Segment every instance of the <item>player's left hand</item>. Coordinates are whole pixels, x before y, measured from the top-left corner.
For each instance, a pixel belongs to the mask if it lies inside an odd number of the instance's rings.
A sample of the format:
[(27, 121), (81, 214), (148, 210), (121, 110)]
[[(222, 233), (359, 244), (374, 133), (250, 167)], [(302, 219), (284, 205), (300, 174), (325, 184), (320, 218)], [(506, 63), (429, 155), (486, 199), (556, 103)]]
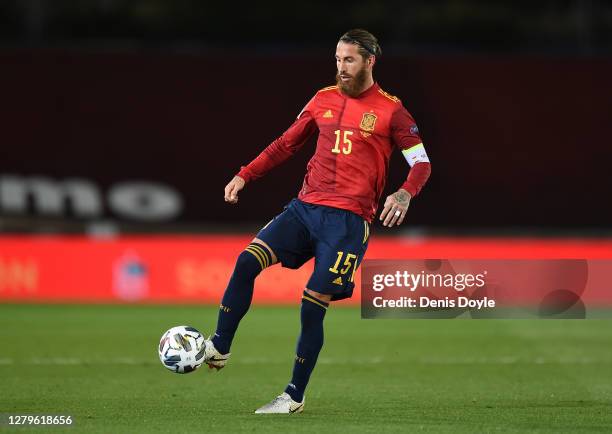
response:
[(398, 191), (392, 194), (387, 197), (382, 211), (380, 215), (380, 220), (383, 220), (383, 226), (391, 227), (394, 225), (400, 225), (403, 221), (407, 211), (411, 197), (410, 193), (403, 189), (399, 189)]

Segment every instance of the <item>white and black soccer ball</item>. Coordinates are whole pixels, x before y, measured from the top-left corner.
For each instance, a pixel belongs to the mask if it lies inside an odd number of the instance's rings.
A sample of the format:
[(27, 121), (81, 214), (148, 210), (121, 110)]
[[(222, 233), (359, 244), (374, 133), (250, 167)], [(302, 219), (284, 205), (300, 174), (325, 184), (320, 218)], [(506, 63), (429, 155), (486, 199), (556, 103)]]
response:
[(182, 374), (192, 372), (201, 366), (205, 359), (205, 337), (196, 329), (189, 326), (177, 326), (171, 328), (162, 335), (159, 346), (159, 355), (161, 363), (168, 369), (173, 372)]

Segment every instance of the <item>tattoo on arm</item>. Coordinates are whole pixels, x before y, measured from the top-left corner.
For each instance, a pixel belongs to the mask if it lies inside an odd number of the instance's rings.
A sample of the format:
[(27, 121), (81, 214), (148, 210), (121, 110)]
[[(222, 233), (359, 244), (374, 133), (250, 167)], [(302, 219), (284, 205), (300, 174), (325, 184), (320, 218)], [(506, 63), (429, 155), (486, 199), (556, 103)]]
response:
[(409, 195), (404, 192), (400, 191), (397, 192), (393, 194), (393, 195), (397, 202), (401, 205), (407, 205), (409, 201)]

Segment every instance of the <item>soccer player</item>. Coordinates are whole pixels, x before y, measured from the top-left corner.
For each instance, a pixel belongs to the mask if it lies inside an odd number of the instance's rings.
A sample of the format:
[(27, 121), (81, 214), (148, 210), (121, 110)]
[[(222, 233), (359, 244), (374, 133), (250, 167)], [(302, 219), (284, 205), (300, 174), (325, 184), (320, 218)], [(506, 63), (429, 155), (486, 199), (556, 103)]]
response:
[(383, 91), (373, 79), (373, 67), (382, 54), (376, 37), (364, 30), (356, 29), (343, 34), (336, 47), (337, 84), (319, 90), (303, 109), (289, 129), (235, 176), (225, 187), (225, 201), (235, 205), (238, 201), (238, 194), (246, 184), (255, 180), (286, 160), (302, 147), (309, 137), (318, 132), (316, 150), (308, 165), (303, 185), (297, 197), (290, 202), (281, 213), (263, 228), (239, 256), (221, 303), (216, 331), (206, 343), (206, 362), (211, 368), (222, 369), (230, 356), (230, 347), (240, 321), (248, 310), (251, 303), (255, 279), (262, 270), (278, 262), (284, 267), (296, 269), (315, 257), (314, 271), (306, 285), (301, 304), (301, 332), (298, 340), (292, 377), (284, 392), (254, 413), (294, 413), (303, 411), (305, 390), (323, 344), (323, 321), (330, 302), (351, 297), (354, 286), (354, 275), (367, 249), (371, 224), (376, 215), (377, 206), (385, 184), (389, 159), (395, 147), (399, 148), (411, 167), (406, 180), (397, 191), (386, 198), (380, 217), (383, 226), (392, 227), (403, 222), (411, 199), (419, 193), (430, 175), (430, 164), (414, 120), (399, 99)]

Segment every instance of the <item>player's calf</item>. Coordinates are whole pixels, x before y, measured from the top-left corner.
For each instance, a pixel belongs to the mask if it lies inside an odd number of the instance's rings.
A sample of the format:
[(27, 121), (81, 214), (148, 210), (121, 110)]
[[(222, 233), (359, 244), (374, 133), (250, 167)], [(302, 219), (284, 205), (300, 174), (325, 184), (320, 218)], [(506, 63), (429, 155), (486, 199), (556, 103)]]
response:
[(303, 402), (304, 394), (308, 383), (317, 361), (319, 353), (323, 345), (324, 337), (323, 322), (329, 303), (313, 296), (317, 292), (306, 290), (303, 294), (301, 309), (301, 332), (298, 340), (294, 365), (291, 381), (286, 388), (285, 392), (294, 402)]
[[(257, 243), (250, 243), (238, 257), (235, 268), (221, 302), (216, 332), (210, 340), (217, 352), (221, 355), (228, 354), (236, 331), (241, 320), (248, 310), (252, 301), (254, 283), (255, 279), (261, 271), (273, 263), (273, 254), (267, 247)], [(221, 365), (212, 365), (218, 368), (222, 367), (225, 363)]]

